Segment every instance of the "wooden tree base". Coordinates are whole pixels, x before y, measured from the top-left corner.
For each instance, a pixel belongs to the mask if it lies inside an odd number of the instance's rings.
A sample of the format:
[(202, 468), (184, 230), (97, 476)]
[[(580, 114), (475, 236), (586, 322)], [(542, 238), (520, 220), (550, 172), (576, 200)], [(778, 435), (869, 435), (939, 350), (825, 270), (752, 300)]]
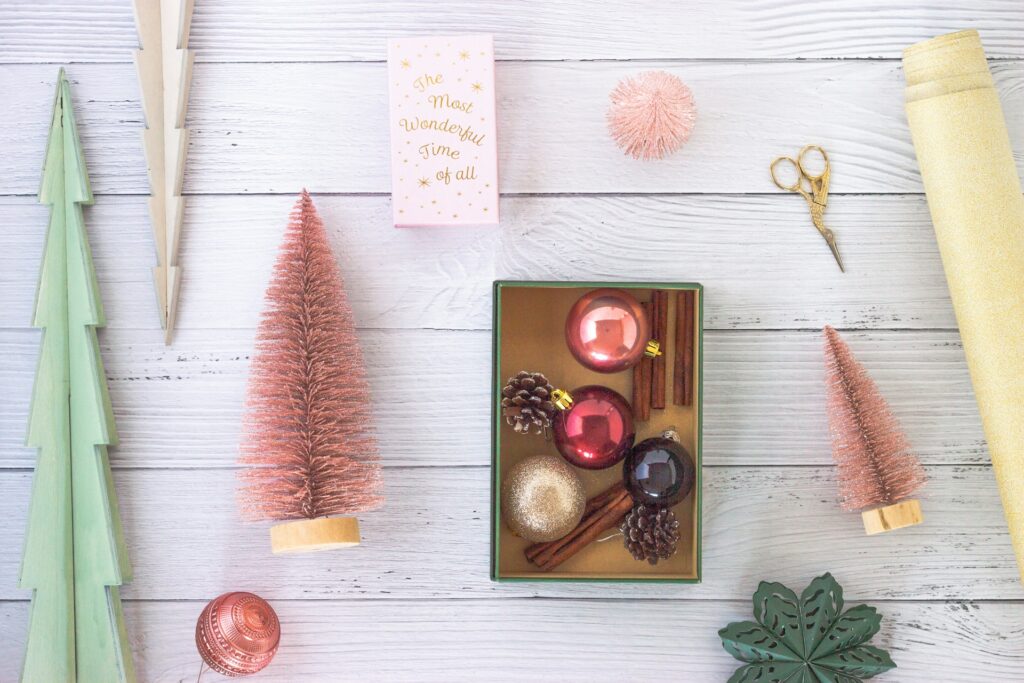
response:
[(915, 499), (911, 499), (887, 506), (862, 512), (862, 518), (866, 534), (871, 535), (918, 524), (924, 520), (919, 501)]
[(353, 517), (325, 517), (308, 520), (303, 520), (278, 524), (270, 528), (272, 550), (274, 554), (298, 553), (313, 552), (354, 546), (360, 544), (359, 521)]

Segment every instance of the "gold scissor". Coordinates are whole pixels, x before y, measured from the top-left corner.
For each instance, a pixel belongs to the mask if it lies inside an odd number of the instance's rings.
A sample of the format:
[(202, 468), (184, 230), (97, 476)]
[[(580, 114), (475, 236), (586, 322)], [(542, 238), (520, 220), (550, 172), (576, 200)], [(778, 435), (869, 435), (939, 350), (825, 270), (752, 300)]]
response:
[[(818, 145), (806, 145), (800, 151), (796, 159), (786, 156), (778, 157), (773, 160), (770, 166), (772, 180), (780, 189), (801, 194), (808, 204), (813, 224), (826, 241), (842, 272), (846, 272), (837, 247), (834, 232), (825, 226), (823, 217), (827, 202), (830, 174), (830, 163), (826, 151)], [(796, 181), (792, 184), (785, 184), (779, 180), (776, 174), (776, 167), (783, 162), (791, 163), (796, 173)], [(804, 163), (805, 156), (812, 151), (819, 153), (824, 161), (821, 173), (810, 173)], [(805, 180), (807, 184), (806, 190), (804, 184)]]

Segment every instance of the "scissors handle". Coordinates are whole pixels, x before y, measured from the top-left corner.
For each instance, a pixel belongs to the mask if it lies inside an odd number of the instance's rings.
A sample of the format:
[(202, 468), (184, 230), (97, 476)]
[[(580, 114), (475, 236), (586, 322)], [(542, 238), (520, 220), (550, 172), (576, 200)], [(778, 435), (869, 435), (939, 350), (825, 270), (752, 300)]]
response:
[[(811, 195), (813, 188), (801, 169), (798, 161), (788, 156), (776, 157), (771, 163), (770, 168), (771, 177), (775, 185), (782, 190), (801, 194), (809, 203), (814, 203)], [(788, 163), (792, 165), (797, 179), (792, 184), (786, 184), (779, 179), (776, 169), (780, 163)], [(806, 188), (803, 186), (806, 181), (809, 186)]]
[[(818, 181), (823, 180), (828, 177), (830, 169), (830, 162), (826, 151), (821, 147), (817, 145), (805, 145), (800, 151), (798, 155), (796, 164), (800, 173), (811, 181)], [(809, 171), (805, 163), (805, 158), (808, 153), (813, 151), (818, 153), (822, 156), (823, 163), (821, 172), (816, 174)]]

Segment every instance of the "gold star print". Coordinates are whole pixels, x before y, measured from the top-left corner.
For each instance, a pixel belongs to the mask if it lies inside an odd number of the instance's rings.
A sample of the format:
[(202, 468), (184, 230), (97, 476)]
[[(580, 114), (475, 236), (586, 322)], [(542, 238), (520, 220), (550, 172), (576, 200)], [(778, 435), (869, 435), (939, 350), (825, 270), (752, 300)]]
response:
[(411, 65), (408, 59), (405, 59), (401, 60), (400, 64), (403, 69), (407, 69), (411, 67)]
[(489, 208), (485, 207), (483, 209), (484, 212), (487, 212)]
[(458, 214), (453, 214), (453, 219), (458, 219)]
[(436, 204), (437, 202), (436, 200), (432, 200), (431, 203), (432, 204)]
[(471, 85), (472, 90), (475, 92), (480, 92), (482, 91), (482, 87), (481, 83), (477, 82), (476, 82)]
[(464, 50), (459, 53), (459, 58), (464, 61), (469, 59), (470, 57), (470, 53), (466, 50)]
[(419, 187), (428, 187), (430, 186), (430, 182), (428, 178), (419, 178), (418, 181)]

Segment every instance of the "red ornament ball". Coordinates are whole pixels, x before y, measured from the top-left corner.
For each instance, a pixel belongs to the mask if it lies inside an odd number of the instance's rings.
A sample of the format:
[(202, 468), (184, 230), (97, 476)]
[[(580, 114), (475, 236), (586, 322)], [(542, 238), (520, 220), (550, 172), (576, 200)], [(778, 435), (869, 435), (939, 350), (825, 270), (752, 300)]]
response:
[(692, 458), (685, 448), (674, 439), (663, 437), (657, 437), (644, 440), (633, 448), (625, 462), (623, 470), (625, 486), (637, 504), (647, 504), (672, 506), (681, 501), (692, 491), (696, 480), (696, 470)]
[(565, 328), (566, 342), (571, 353), (581, 364), (591, 370), (604, 373), (614, 373), (633, 367), (643, 356), (652, 331), (649, 318), (637, 298), (622, 290), (609, 288), (602, 288), (591, 291), (580, 298), (571, 309), (566, 319)]
[(280, 624), (275, 611), (265, 600), (251, 593), (243, 592), (226, 593), (211, 601), (204, 609), (199, 618), (196, 629), (196, 643), (200, 656), (211, 669), (225, 676), (236, 677), (254, 674), (267, 666), (276, 654), (280, 638)]
[(604, 469), (621, 461), (628, 453), (634, 442), (635, 434), (632, 412), (626, 399), (616, 392), (603, 386), (589, 385), (572, 391), (573, 404), (556, 415), (553, 425), (554, 442), (561, 455), (571, 464), (586, 469)]

